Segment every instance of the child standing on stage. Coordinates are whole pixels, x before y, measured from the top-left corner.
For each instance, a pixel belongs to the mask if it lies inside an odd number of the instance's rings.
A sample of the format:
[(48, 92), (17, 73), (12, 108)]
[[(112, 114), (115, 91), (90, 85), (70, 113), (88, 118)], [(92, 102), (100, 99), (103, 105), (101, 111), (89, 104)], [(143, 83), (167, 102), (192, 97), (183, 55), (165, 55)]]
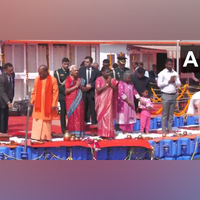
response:
[(144, 105), (139, 102), (139, 103), (138, 107), (142, 110), (140, 116), (140, 127), (141, 133), (144, 133), (144, 129), (145, 129), (145, 133), (149, 133), (150, 125), (151, 115), (150, 111), (153, 107), (153, 103), (152, 103), (150, 98), (148, 98), (148, 90), (146, 89), (144, 89), (142, 93), (142, 95), (141, 100), (145, 103), (147, 104), (145, 105)]

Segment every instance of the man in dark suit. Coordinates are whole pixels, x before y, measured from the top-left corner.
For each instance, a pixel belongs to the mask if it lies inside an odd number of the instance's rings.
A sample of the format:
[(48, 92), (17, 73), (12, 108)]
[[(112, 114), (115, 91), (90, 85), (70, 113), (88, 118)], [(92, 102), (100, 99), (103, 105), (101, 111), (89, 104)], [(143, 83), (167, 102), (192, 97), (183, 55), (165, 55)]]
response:
[[(154, 69), (149, 72), (149, 78), (151, 83), (151, 87), (154, 89), (159, 89), (159, 87), (157, 85), (158, 73), (157, 69), (157, 65), (153, 64), (152, 67)], [(160, 94), (159, 90), (158, 93)]]
[(152, 67), (154, 69), (149, 72), (149, 78), (151, 83), (156, 83), (158, 78), (158, 76), (157, 65), (153, 64)]
[(61, 130), (64, 135), (66, 131), (66, 110), (65, 93), (65, 81), (66, 79), (69, 75), (69, 59), (65, 57), (65, 58), (62, 59), (62, 67), (54, 72), (54, 76), (57, 80), (59, 89), (59, 100), (61, 112), (60, 111), (60, 116)]
[(137, 62), (133, 62), (132, 65), (132, 69), (133, 73), (138, 69), (139, 65), (139, 63)]
[[(135, 88), (141, 97), (142, 93), (142, 92), (144, 89), (148, 89), (149, 95), (150, 98), (151, 94), (151, 89), (150, 82), (149, 78), (145, 77), (145, 70), (143, 68), (139, 67), (137, 73), (137, 75), (132, 77), (132, 81), (134, 85)], [(135, 99), (135, 106), (136, 110), (138, 106), (138, 101), (139, 100)]]
[(15, 75), (13, 69), (13, 67), (11, 63), (6, 63), (4, 66), (4, 71), (2, 75), (0, 75), (0, 132), (3, 133), (7, 133), (8, 127), (9, 108), (12, 108), (12, 103), (14, 96), (15, 79)]
[(79, 73), (79, 77), (83, 78), (85, 81), (86, 82), (85, 85), (88, 91), (84, 92), (85, 114), (85, 121), (86, 123), (90, 122), (90, 116), (92, 119), (92, 124), (97, 124), (96, 114), (95, 109), (95, 82), (97, 78), (98, 78), (100, 74), (99, 70), (93, 67), (92, 66), (93, 61), (92, 57), (89, 56), (85, 57), (84, 66), (85, 67), (80, 68)]
[(148, 78), (149, 78), (149, 72), (148, 71), (144, 69), (144, 66), (142, 62), (141, 61), (136, 69), (135, 67), (134, 76), (137, 77), (138, 71), (139, 68), (143, 68), (145, 71), (145, 72), (144, 76)]

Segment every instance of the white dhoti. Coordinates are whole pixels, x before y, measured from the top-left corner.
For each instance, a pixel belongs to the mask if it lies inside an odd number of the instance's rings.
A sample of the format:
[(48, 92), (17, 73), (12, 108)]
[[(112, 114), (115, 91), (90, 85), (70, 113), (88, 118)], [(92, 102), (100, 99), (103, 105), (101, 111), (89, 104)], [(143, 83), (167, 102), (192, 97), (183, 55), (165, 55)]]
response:
[(200, 108), (200, 92), (196, 92), (192, 97), (189, 104), (187, 112), (187, 115), (195, 115), (195, 110), (198, 109), (198, 114), (200, 111), (200, 109), (197, 108)]

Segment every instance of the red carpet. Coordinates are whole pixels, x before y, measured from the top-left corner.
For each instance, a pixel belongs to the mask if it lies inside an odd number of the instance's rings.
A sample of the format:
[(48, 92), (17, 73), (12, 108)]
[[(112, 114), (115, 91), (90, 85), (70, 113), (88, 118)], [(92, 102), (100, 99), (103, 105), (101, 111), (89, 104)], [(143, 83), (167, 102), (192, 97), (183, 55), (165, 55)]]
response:
[[(26, 117), (24, 116), (12, 116), (14, 117), (9, 117), (9, 123), (8, 130), (8, 134), (14, 136), (23, 136), (25, 135), (26, 127)], [(52, 133), (61, 133), (61, 129), (60, 126), (54, 126), (53, 124), (52, 129)], [(30, 116), (29, 121), (29, 126), (28, 130), (31, 131), (32, 127), (32, 119)], [(29, 135), (30, 137), (30, 132)]]
[[(14, 136), (25, 136), (26, 126), (26, 117), (24, 116), (13, 116), (9, 117), (9, 123), (8, 130), (8, 134)], [(52, 125), (52, 133), (58, 134), (61, 133), (61, 129), (60, 126)], [(28, 130), (31, 131), (32, 127), (32, 117), (30, 117), (29, 120), (29, 126)], [(161, 133), (161, 131), (157, 131), (157, 133)], [(86, 130), (87, 132), (86, 133), (89, 131), (87, 130)], [(137, 116), (138, 118), (140, 117), (138, 116)], [(30, 137), (30, 132), (29, 135)], [(155, 134), (155, 131), (154, 132)]]

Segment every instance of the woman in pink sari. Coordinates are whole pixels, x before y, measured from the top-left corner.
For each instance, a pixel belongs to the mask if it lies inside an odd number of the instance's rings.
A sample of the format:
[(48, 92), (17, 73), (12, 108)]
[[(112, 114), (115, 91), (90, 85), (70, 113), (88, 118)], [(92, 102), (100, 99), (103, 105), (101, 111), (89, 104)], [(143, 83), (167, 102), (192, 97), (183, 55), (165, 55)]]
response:
[(114, 79), (112, 79), (109, 75), (111, 71), (111, 70), (103, 66), (102, 71), (102, 76), (98, 78), (97, 79), (95, 85), (96, 90), (95, 95), (95, 109), (97, 114), (98, 126), (98, 135), (102, 137), (103, 138), (114, 138), (115, 135), (113, 121), (116, 116), (116, 103), (115, 103), (117, 99), (113, 97), (115, 97), (115, 89), (117, 92), (117, 87), (116, 87), (118, 82)]
[(118, 89), (118, 97), (117, 110), (117, 114), (116, 123), (120, 125), (120, 128), (123, 133), (132, 133), (134, 124), (136, 121), (136, 114), (134, 100), (134, 96), (138, 99), (140, 100), (140, 97), (134, 86), (131, 82), (132, 78), (132, 73), (131, 71), (127, 71), (123, 74), (122, 81), (119, 82)]

